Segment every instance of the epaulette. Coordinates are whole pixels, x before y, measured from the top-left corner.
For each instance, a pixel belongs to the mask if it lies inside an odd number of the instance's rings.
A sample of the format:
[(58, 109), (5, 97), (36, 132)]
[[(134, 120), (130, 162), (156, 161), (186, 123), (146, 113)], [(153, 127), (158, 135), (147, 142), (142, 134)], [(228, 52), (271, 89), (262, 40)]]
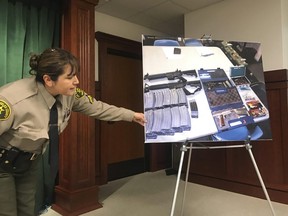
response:
[(0, 90), (0, 95), (7, 99), (11, 105), (17, 104), (19, 102), (23, 100), (36, 94), (37, 94), (37, 87), (35, 79), (32, 77), (30, 78), (26, 78), (18, 80), (9, 84), (3, 86)]

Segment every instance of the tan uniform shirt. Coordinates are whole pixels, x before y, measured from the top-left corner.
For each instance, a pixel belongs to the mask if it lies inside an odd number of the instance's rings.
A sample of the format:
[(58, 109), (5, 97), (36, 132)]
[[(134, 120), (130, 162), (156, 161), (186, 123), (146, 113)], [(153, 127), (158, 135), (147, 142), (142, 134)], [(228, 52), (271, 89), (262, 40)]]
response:
[[(46, 90), (42, 83), (37, 82), (34, 76), (30, 78), (25, 78), (6, 85), (0, 88), (0, 147), (9, 148), (13, 146), (17, 147), (24, 151), (39, 153), (43, 152), (47, 144), (49, 139), (48, 135), (50, 110), (56, 99), (50, 94)], [(61, 95), (57, 96), (58, 121), (59, 133), (63, 131), (67, 125), (72, 111), (79, 112), (98, 119), (108, 121), (132, 121), (134, 115), (133, 111), (104, 103), (93, 98), (80, 89), (77, 89), (74, 96), (67, 96)]]

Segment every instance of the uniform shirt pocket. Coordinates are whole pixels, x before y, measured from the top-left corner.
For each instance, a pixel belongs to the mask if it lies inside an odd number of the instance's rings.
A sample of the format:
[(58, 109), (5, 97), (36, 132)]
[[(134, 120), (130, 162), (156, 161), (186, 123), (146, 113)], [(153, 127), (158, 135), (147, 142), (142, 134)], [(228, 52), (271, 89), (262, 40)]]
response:
[(67, 108), (66, 107), (62, 115), (62, 119), (63, 119), (59, 126), (59, 133), (62, 133), (67, 126), (70, 118), (71, 116), (71, 109)]
[(68, 119), (66, 120), (60, 124), (59, 129), (59, 133), (62, 133), (67, 126), (69, 121)]

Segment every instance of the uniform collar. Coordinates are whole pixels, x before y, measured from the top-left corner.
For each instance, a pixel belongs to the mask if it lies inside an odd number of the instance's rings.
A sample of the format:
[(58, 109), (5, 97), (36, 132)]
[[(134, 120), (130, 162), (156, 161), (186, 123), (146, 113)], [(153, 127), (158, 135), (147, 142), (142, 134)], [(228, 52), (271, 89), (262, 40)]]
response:
[(49, 108), (50, 110), (51, 108), (56, 101), (56, 98), (49, 93), (46, 89), (43, 84), (37, 81), (36, 80), (38, 88), (40, 93), (42, 94), (43, 98), (44, 99), (46, 103)]

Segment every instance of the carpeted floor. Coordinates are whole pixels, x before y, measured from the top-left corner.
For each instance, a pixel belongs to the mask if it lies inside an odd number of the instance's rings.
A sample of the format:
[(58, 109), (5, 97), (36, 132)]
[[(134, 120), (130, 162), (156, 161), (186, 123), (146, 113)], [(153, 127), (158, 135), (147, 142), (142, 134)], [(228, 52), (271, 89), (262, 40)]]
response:
[[(187, 183), (187, 190), (184, 204), (182, 209), (183, 194), (185, 182), (180, 180), (179, 188), (175, 205), (173, 205), (173, 199), (175, 191), (177, 175), (172, 175), (167, 176), (164, 170), (151, 173), (149, 172), (109, 182), (109, 183), (100, 187), (99, 200), (104, 207), (84, 214), (81, 216), (273, 216), (271, 209), (267, 200), (265, 200), (212, 188), (191, 183)], [(288, 216), (288, 205), (272, 202), (272, 205), (275, 211), (275, 216)], [(50, 209), (44, 216), (59, 216), (59, 214)], [(176, 207), (172, 210), (172, 206)]]

